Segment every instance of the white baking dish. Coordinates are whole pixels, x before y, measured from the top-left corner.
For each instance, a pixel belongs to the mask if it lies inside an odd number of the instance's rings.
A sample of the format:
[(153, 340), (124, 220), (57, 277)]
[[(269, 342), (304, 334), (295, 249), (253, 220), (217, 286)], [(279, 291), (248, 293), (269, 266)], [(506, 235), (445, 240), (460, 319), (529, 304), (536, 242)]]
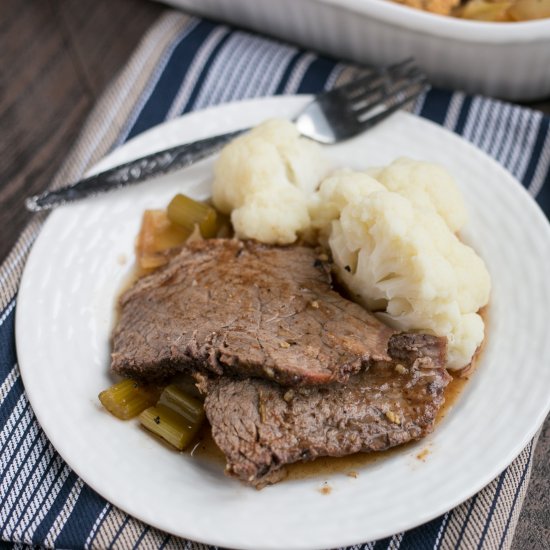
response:
[(171, 4), (189, 11), (272, 35), (337, 57), (363, 63), (386, 64), (408, 56), (414, 56), (434, 84), (514, 100), (527, 100), (540, 99), (550, 96), (550, 19), (517, 23), (487, 23), (455, 19), (423, 12), (384, 0), (164, 0)]

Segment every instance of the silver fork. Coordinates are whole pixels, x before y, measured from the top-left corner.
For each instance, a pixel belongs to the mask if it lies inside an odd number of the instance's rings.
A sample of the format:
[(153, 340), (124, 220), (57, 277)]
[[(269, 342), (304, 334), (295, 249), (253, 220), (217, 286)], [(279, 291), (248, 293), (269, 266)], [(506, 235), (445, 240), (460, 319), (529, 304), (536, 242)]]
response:
[[(414, 99), (429, 86), (426, 77), (415, 65), (411, 58), (390, 66), (371, 70), (360, 78), (330, 91), (319, 94), (295, 117), (294, 121), (300, 133), (304, 136), (324, 144), (332, 144), (351, 138), (374, 126)], [(250, 129), (246, 128), (236, 131), (184, 144), (145, 156), (81, 180), (65, 187), (27, 198), (25, 204), (27, 209), (34, 212), (47, 209), (121, 187), (189, 166), (217, 152), (230, 141)]]

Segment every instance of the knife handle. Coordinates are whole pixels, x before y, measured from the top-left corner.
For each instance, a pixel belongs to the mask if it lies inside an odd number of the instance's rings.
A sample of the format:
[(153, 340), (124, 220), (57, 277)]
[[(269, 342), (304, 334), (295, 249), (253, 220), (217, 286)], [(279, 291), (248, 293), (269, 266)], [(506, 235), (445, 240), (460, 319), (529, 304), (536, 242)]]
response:
[(134, 160), (83, 179), (64, 187), (27, 198), (25, 202), (26, 208), (33, 212), (51, 209), (59, 205), (79, 200), (83, 198), (103, 192), (113, 190), (176, 170), (187, 167), (217, 152), (228, 142), (248, 130), (246, 129), (219, 135), (184, 144), (154, 153)]

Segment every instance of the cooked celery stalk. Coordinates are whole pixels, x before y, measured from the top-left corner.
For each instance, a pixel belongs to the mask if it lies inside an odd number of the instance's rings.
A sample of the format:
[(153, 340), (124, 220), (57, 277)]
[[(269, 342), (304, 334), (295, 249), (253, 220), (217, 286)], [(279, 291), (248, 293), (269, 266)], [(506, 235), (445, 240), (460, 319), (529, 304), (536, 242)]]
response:
[(164, 439), (178, 449), (182, 450), (192, 441), (203, 422), (205, 417), (202, 403), (172, 383), (164, 389), (156, 406), (147, 409), (141, 413), (140, 420), (143, 426)]
[(171, 408), (163, 404), (159, 404), (143, 411), (139, 417), (140, 421), (144, 427), (162, 438), (179, 450), (183, 450), (193, 439), (202, 423), (192, 423)]
[(200, 425), (204, 419), (204, 411), (202, 403), (177, 386), (172, 384), (166, 387), (162, 393), (158, 402), (159, 405), (163, 405), (170, 408), (182, 416), (191, 424), (196, 425), (194, 424)]
[(198, 225), (202, 235), (205, 238), (215, 237), (218, 229), (217, 222), (217, 212), (213, 207), (207, 204), (196, 201), (182, 194), (178, 194), (172, 199), (167, 208), (167, 214), (170, 221), (192, 232), (196, 224)]
[(180, 390), (189, 396), (194, 398), (198, 401), (202, 403), (204, 401), (204, 397), (199, 390), (196, 385), (195, 381), (190, 375), (185, 373), (181, 373), (172, 379), (172, 384), (176, 385)]
[(172, 248), (182, 245), (192, 232), (173, 223), (169, 220), (165, 211), (161, 210), (146, 210), (143, 214), (141, 227), (136, 244), (136, 255), (139, 266), (144, 269), (152, 269), (163, 265), (167, 263), (169, 258), (163, 252)]
[(126, 379), (101, 392), (98, 397), (105, 408), (112, 414), (118, 418), (124, 420), (132, 418), (138, 415), (145, 409), (156, 403), (159, 398), (160, 389), (154, 386), (145, 385), (130, 379)]

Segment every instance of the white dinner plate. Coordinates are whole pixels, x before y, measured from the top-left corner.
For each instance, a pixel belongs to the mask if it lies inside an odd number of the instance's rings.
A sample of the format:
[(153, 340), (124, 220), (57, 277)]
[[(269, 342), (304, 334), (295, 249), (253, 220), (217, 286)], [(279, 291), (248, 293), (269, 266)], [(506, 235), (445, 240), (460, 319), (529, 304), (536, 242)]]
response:
[[(499, 165), (460, 138), (427, 121), (401, 111), (368, 133), (340, 145), (325, 148), (335, 165), (360, 168), (387, 163), (402, 155), (442, 163), (455, 177), (469, 207), (470, 219), (463, 237), (476, 248), (486, 262), (493, 281), (487, 341), (477, 372), (431, 436), (384, 459), (359, 468), (357, 479), (341, 473), (284, 482), (258, 491), (224, 476), (221, 466), (168, 450), (133, 422), (118, 421), (102, 410), (96, 395), (112, 383), (109, 373), (109, 340), (117, 293), (131, 269), (134, 242), (143, 209), (162, 208), (177, 191), (202, 199), (209, 196), (213, 162), (209, 160), (177, 173), (58, 209), (49, 217), (30, 254), (21, 283), (17, 307), (16, 334), (18, 358), (27, 393), (40, 424), (59, 453), (84, 481), (109, 501), (142, 521), (176, 535), (227, 547), (253, 549), (328, 548), (376, 539), (419, 525), (461, 503), (496, 477), (529, 442), (550, 408), (550, 339), (548, 335), (548, 313), (550, 309), (550, 228), (543, 214), (517, 181)], [(251, 125), (273, 116), (293, 116), (307, 100), (303, 96), (247, 101), (195, 113), (151, 129), (117, 150), (97, 166), (99, 170), (175, 144)], [(319, 489), (326, 480), (332, 489), (324, 495)], [(417, 456), (424, 448), (429, 451), (421, 462)]]

